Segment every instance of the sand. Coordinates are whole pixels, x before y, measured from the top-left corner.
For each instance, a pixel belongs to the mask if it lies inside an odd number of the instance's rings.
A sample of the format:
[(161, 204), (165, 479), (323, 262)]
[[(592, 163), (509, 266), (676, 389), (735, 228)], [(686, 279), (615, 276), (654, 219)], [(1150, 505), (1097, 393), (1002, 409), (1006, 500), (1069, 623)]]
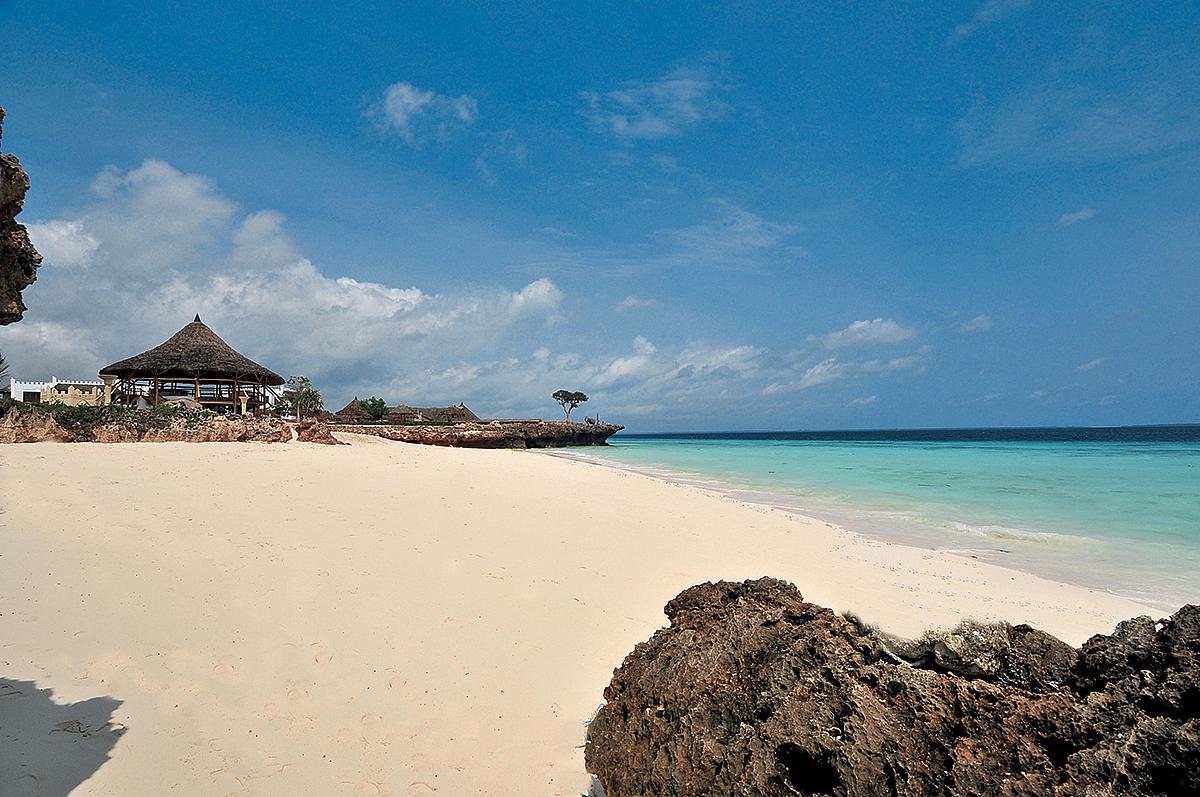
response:
[(663, 625), (662, 605), (687, 586), (707, 580), (775, 576), (794, 581), (809, 600), (855, 612), (895, 633), (914, 635), (930, 625), (951, 625), (962, 616), (1030, 622), (1075, 644), (1126, 617), (1156, 612), (1122, 599), (948, 554), (871, 541), (825, 523), (635, 474), (533, 452), (436, 449), (350, 435), (350, 446), (239, 444), (26, 445), (0, 447), (0, 794), (114, 795), (580, 795), (590, 787), (580, 746), (613, 669), (633, 647)]

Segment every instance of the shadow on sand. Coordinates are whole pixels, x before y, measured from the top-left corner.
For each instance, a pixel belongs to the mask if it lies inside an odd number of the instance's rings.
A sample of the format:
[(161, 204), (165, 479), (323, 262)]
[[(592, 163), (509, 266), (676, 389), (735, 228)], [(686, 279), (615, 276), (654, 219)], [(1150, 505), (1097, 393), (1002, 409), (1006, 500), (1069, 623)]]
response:
[(40, 688), (33, 682), (0, 678), (0, 797), (64, 797), (95, 773), (108, 759), (111, 751), (126, 729), (112, 720), (113, 713), (122, 702), (109, 697), (98, 697), (75, 703), (59, 704), (54, 701), (52, 690)]

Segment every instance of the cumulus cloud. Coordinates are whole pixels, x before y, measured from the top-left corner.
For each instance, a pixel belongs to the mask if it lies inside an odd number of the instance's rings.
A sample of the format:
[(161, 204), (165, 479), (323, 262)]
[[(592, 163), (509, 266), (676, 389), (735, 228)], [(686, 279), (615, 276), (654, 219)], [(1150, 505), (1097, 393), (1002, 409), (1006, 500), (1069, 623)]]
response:
[(1058, 222), (1059, 226), (1069, 226), (1093, 218), (1097, 212), (1095, 209), (1089, 207), (1074, 212), (1064, 213), (1060, 218)]
[(397, 82), (387, 88), (381, 100), (369, 108), (368, 115), (373, 118), (382, 131), (396, 134), (409, 145), (416, 145), (431, 138), (443, 139), (472, 125), (478, 119), (478, 104), (474, 98), (466, 94), (455, 97), (440, 95), (430, 90), (421, 89), (408, 82)]
[(982, 314), (973, 318), (961, 325), (960, 330), (965, 333), (972, 333), (983, 332), (991, 330), (994, 325), (993, 319), (989, 315)]
[(727, 407), (742, 400), (765, 374), (762, 351), (757, 348), (698, 342), (681, 345), (661, 346), (641, 336), (635, 338), (627, 351), (607, 354), (554, 353), (549, 347), (540, 347), (527, 355), (457, 364), (445, 369), (428, 368), (400, 374), (387, 389), (397, 395), (408, 395), (418, 386), (429, 395), (453, 397), (477, 393), (493, 397), (490, 412), (501, 417), (529, 417), (545, 411), (547, 397), (557, 388), (583, 388), (590, 398), (587, 410), (613, 419), (665, 415), (674, 420), (707, 418), (715, 407)]
[(843, 348), (868, 344), (890, 344), (905, 341), (915, 336), (916, 332), (890, 319), (876, 318), (877, 319), (855, 321), (845, 328), (823, 335), (822, 340), (827, 348)]
[(55, 220), (41, 223), (31, 223), (27, 225), (28, 232), (35, 245), (44, 258), (61, 266), (68, 267), (87, 266), (99, 244), (96, 238), (86, 231), (80, 221)]
[(978, 8), (970, 20), (960, 24), (955, 27), (948, 40), (950, 44), (955, 44), (969, 37), (982, 28), (1002, 20), (1029, 6), (1032, 0), (986, 0)]
[(723, 88), (713, 72), (707, 68), (680, 67), (652, 81), (631, 81), (620, 89), (604, 93), (584, 92), (582, 96), (586, 104), (586, 115), (598, 126), (624, 141), (649, 140), (676, 137), (704, 122), (719, 118), (728, 112), (728, 105), (719, 98)]
[[(90, 376), (103, 365), (159, 343), (198, 313), (245, 354), (283, 373), (305, 373), (337, 394), (421, 365), (515, 346), (555, 324), (564, 295), (552, 281), (542, 277), (516, 289), (497, 288), (431, 293), (422, 289), (327, 275), (299, 252), (287, 232), (285, 216), (269, 210), (243, 214), (205, 178), (180, 172), (165, 163), (150, 161), (128, 172), (106, 171), (94, 187), (93, 203), (67, 218), (34, 225), (35, 243), (46, 246), (46, 263), (30, 296), (37, 313), (4, 338), (5, 355), (24, 370)], [(84, 251), (89, 265), (86, 279), (76, 270)]]
[[(274, 210), (242, 210), (209, 180), (156, 160), (127, 171), (106, 170), (94, 184), (92, 200), (80, 209), (33, 225), (35, 242), (47, 252), (45, 265), (26, 299), (33, 310), (24, 322), (2, 330), (4, 352), (19, 375), (89, 377), (104, 365), (159, 343), (198, 313), (239, 351), (283, 374), (308, 374), (323, 390), (329, 404), (336, 407), (357, 393), (417, 404), (465, 401), (484, 416), (531, 417), (550, 412), (549, 394), (559, 388), (582, 389), (592, 397), (587, 409), (615, 419), (660, 417), (678, 424), (736, 410), (746, 418), (745, 397), (780, 395), (846, 383), (861, 395), (863, 382), (914, 366), (916, 355), (863, 363), (829, 357), (798, 363), (745, 343), (700, 340), (660, 341), (637, 335), (624, 346), (573, 351), (564, 341), (592, 339), (563, 316), (564, 294), (552, 280), (539, 276), (514, 285), (432, 291), (413, 286), (327, 273), (306, 257), (289, 234), (286, 216)], [(743, 216), (744, 225), (732, 224), (744, 247), (770, 249), (784, 231), (770, 232)], [(622, 304), (630, 309), (649, 306), (651, 300), (631, 294)], [(682, 233), (678, 242), (708, 240), (704, 234)]]

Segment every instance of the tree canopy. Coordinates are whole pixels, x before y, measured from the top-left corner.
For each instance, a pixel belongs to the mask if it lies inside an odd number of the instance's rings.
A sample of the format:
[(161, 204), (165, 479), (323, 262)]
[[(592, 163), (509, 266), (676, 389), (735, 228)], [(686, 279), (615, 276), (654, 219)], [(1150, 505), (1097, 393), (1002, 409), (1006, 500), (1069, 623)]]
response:
[(388, 412), (388, 407), (385, 401), (381, 398), (373, 396), (359, 401), (360, 406), (371, 419), (376, 421), (381, 420), (387, 416)]
[(297, 420), (301, 420), (305, 414), (311, 414), (323, 409), (323, 400), (319, 391), (312, 386), (311, 382), (306, 376), (293, 376), (288, 378), (279, 403), (283, 405), (283, 410), (293, 412), (296, 416)]
[(571, 411), (583, 403), (588, 401), (588, 396), (582, 392), (561, 389), (554, 392), (551, 397), (561, 405), (564, 411), (567, 422), (570, 422)]

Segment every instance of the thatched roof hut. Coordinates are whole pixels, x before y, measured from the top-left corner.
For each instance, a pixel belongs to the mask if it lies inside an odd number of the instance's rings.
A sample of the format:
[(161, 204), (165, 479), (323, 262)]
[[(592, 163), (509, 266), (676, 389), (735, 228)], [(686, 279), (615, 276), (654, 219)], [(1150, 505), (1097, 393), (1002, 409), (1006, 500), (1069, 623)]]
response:
[(357, 423), (371, 420), (371, 417), (363, 407), (361, 401), (356, 397), (340, 410), (334, 413), (335, 420), (345, 423)]
[(284, 384), (284, 379), (279, 375), (243, 356), (227, 344), (196, 315), (195, 319), (163, 343), (142, 353), (107, 366), (100, 371), (101, 376), (110, 375), (126, 379), (152, 376), (162, 378), (168, 377), (228, 379), (276, 386)]
[(439, 423), (455, 423), (476, 422), (480, 420), (478, 416), (461, 403), (445, 407), (411, 407), (404, 404), (399, 404), (389, 410), (388, 420), (394, 423), (412, 423), (416, 422)]
[(155, 403), (162, 399), (186, 396), (193, 398), (209, 409), (238, 412), (261, 409), (269, 405), (273, 392), (269, 387), (284, 384), (281, 376), (238, 353), (197, 317), (163, 343), (142, 353), (106, 366), (99, 373), (108, 385), (117, 380), (113, 398), (124, 403), (134, 403), (139, 398)]

